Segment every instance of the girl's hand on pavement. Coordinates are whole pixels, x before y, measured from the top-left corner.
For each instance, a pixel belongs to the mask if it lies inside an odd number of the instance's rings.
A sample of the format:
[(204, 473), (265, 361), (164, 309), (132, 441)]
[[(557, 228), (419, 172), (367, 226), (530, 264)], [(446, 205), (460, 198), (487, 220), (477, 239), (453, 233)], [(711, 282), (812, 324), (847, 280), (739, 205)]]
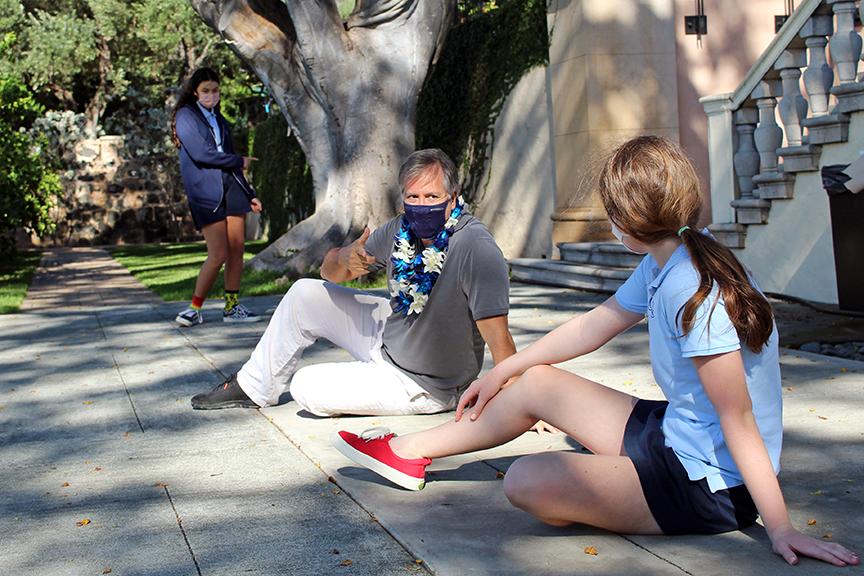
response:
[(790, 527), (786, 532), (773, 536), (772, 541), (773, 550), (780, 555), (791, 565), (796, 565), (798, 561), (796, 553), (824, 561), (837, 566), (856, 565), (860, 562), (857, 555), (838, 544), (815, 539), (805, 535)]

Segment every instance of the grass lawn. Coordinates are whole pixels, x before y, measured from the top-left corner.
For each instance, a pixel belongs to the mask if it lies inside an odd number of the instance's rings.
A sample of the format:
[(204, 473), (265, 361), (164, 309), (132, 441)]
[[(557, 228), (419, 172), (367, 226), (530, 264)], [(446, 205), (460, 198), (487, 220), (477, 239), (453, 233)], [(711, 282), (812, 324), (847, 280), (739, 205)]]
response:
[[(207, 255), (205, 242), (183, 244), (135, 245), (108, 247), (108, 252), (143, 283), (166, 301), (177, 301), (190, 300), (193, 294), (198, 273)], [(240, 293), (241, 297), (278, 294), (284, 294), (290, 286), (290, 282), (277, 285), (276, 281), (284, 275), (284, 271), (253, 271), (246, 269), (243, 274)], [(263, 250), (268, 244), (266, 240), (245, 242), (244, 262)], [(210, 298), (222, 298), (224, 294), (224, 278), (221, 273), (210, 292)], [(363, 284), (364, 288), (385, 286), (383, 279), (379, 282)], [(355, 281), (344, 285), (358, 287)]]
[(42, 251), (19, 251), (16, 256), (0, 258), (0, 313), (8, 313), (17, 312), (26, 295), (29, 286), (42, 255)]

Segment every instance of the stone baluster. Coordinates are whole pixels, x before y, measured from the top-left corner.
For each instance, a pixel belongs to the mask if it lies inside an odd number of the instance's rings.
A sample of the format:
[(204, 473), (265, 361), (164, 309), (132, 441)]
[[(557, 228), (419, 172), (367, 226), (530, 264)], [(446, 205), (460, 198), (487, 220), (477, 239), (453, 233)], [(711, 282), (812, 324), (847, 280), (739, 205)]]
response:
[(777, 149), (781, 148), (783, 141), (783, 132), (776, 120), (775, 110), (777, 105), (776, 97), (782, 93), (782, 83), (778, 80), (763, 80), (757, 88), (752, 92), (751, 97), (756, 100), (759, 111), (759, 124), (754, 133), (755, 144), (760, 156), (760, 161), (762, 168), (762, 174), (777, 174), (779, 167)]
[[(854, 30), (854, 12), (857, 8), (853, 2), (838, 0), (826, 0), (826, 4), (831, 4), (838, 23), (834, 28), (832, 15), (815, 15), (803, 26), (800, 34), (810, 50), (810, 65), (804, 74), (805, 87), (810, 98), (813, 115), (801, 122), (807, 129), (809, 145), (821, 145), (848, 141), (850, 119), (849, 112), (864, 108), (864, 92), (856, 81), (857, 62), (863, 46), (861, 36)], [(828, 107), (828, 95), (822, 101), (822, 87), (834, 83), (833, 74), (823, 62), (824, 55), (821, 48), (823, 35), (831, 37), (829, 43), (832, 59), (836, 65), (841, 84), (829, 88), (828, 93), (836, 97), (836, 106)], [(827, 107), (827, 113), (822, 112)]]
[(790, 49), (784, 51), (773, 68), (780, 71), (783, 96), (778, 106), (779, 113), (785, 132), (788, 146), (793, 147), (802, 145), (802, 132), (801, 121), (807, 116), (808, 104), (800, 91), (800, 79), (802, 75), (801, 68), (806, 65), (806, 53), (804, 49)]
[(738, 137), (738, 146), (733, 158), (734, 167), (737, 178), (740, 195), (740, 199), (753, 199), (755, 186), (752, 178), (759, 173), (760, 163), (760, 155), (755, 146), (754, 133), (757, 127), (759, 112), (756, 107), (748, 107), (737, 110), (733, 115), (733, 119)]
[[(791, 198), (794, 184), (794, 174), (787, 174), (779, 164), (779, 156), (783, 139), (783, 131), (776, 121), (775, 111), (777, 106), (776, 98), (782, 91), (781, 81), (776, 79), (763, 79), (758, 87), (751, 93), (751, 97), (756, 100), (759, 111), (759, 125), (754, 132), (755, 146), (759, 153), (762, 172), (752, 178), (758, 188), (754, 191), (754, 196), (762, 201), (769, 199)], [(764, 222), (767, 217), (767, 207), (760, 214)], [(794, 97), (790, 100), (794, 103)]]
[[(858, 8), (859, 21), (864, 22), (864, 2), (860, 2)], [(858, 80), (860, 82), (864, 79), (860, 76), (864, 76), (864, 73), (860, 74)], [(864, 53), (862, 53), (862, 59), (864, 59)]]
[(809, 57), (809, 63), (803, 74), (803, 82), (810, 101), (811, 113), (813, 117), (820, 117), (828, 114), (829, 107), (828, 102), (830, 89), (834, 80), (834, 72), (827, 62), (825, 48), (828, 44), (828, 39), (833, 33), (833, 17), (829, 15), (818, 15), (810, 18), (802, 28), (800, 35), (805, 41)]
[(854, 16), (857, 7), (854, 2), (831, 0), (827, 0), (829, 4), (833, 4), (833, 11), (837, 18), (836, 33), (830, 38), (830, 46), (832, 58), (836, 64), (839, 79), (841, 85), (857, 82), (857, 68), (862, 49), (862, 37), (855, 31)]
[[(829, 92), (836, 97), (836, 104), (825, 118), (811, 118), (804, 124), (809, 127), (810, 140), (814, 143), (840, 142), (848, 140), (849, 113), (864, 110), (864, 84), (857, 82), (857, 70), (859, 58), (862, 52), (862, 38), (855, 30), (854, 17), (858, 8), (854, 2), (835, 0), (826, 0), (828, 4), (833, 4), (833, 10), (837, 17), (836, 30), (830, 40), (831, 57), (835, 61), (840, 84), (830, 88)], [(812, 121), (813, 125), (806, 123)]]
[[(783, 97), (778, 106), (779, 114), (785, 130), (788, 146), (777, 151), (783, 159), (783, 171), (786, 175), (798, 172), (818, 170), (821, 153), (821, 147), (804, 142), (803, 129), (807, 118), (808, 104), (800, 90), (801, 67), (806, 65), (806, 50), (799, 48), (786, 49), (773, 67), (780, 71), (783, 88)], [(814, 69), (815, 73), (820, 75), (818, 88), (826, 92), (830, 88), (822, 83), (821, 71), (817, 65)], [(821, 105), (825, 107), (822, 116), (827, 115), (827, 95), (823, 94)], [(825, 36), (820, 36), (823, 44), (821, 55), (824, 61), (824, 50)], [(785, 198), (786, 190), (779, 196)], [(832, 79), (834, 73), (828, 68)]]
[[(757, 108), (741, 109), (735, 113), (740, 139), (735, 158), (735, 166), (739, 176), (740, 198), (731, 203), (736, 212), (736, 219), (739, 224), (764, 224), (767, 220), (771, 202), (760, 198), (762, 184), (760, 179), (766, 178), (770, 181), (784, 178), (778, 170), (777, 148), (782, 144), (783, 133), (781, 128), (777, 125), (775, 115), (776, 101), (775, 96), (780, 95), (781, 85), (780, 80), (763, 80), (750, 95), (756, 102)], [(758, 125), (750, 135), (750, 128), (758, 121)], [(756, 173), (761, 163), (762, 174)], [(751, 148), (750, 137), (756, 154)]]

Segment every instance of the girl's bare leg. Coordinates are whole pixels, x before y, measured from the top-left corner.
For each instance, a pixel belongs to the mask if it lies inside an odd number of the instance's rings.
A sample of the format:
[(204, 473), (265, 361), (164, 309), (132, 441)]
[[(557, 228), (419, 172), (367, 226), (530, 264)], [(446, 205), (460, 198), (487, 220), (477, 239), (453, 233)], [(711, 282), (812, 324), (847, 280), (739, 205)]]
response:
[(227, 259), (225, 265), (225, 287), (227, 291), (238, 291), (240, 286), (243, 270), (243, 259), (245, 240), (245, 216), (229, 216), (226, 218), (227, 240)]
[(405, 458), (436, 458), (494, 447), (516, 438), (541, 419), (569, 435), (591, 450), (594, 455), (565, 452), (539, 454), (521, 458), (510, 467), (505, 478), (505, 493), (514, 505), (553, 525), (565, 525), (578, 522), (626, 533), (661, 534), (646, 502), (635, 468), (623, 451), (623, 437), (626, 424), (637, 398), (611, 389), (566, 371), (548, 366), (534, 366), (514, 383), (497, 394), (486, 406), (476, 421), (470, 421), (466, 415), (458, 423), (454, 420), (427, 431), (392, 438), (390, 445), (396, 454)]
[(206, 298), (228, 256), (228, 235), (226, 221), (206, 225), (202, 229), (207, 248), (208, 255), (200, 270), (198, 275), (194, 294), (201, 298)]
[(662, 534), (661, 530), (654, 519), (646, 502), (637, 473), (630, 458), (622, 456), (591, 455), (568, 452), (550, 452), (523, 457), (513, 463), (507, 472), (504, 481), (505, 494), (513, 505), (552, 525), (563, 526), (578, 522), (622, 533), (637, 534)]
[(527, 371), (514, 383), (498, 393), (486, 406), (478, 418), (472, 422), (466, 414), (459, 422), (453, 420), (430, 430), (393, 438), (389, 444), (396, 454), (405, 458), (436, 458), (475, 451), (501, 445), (521, 435), (539, 420), (543, 420), (574, 438), (596, 454), (621, 455), (624, 428), (637, 398), (611, 389), (566, 371), (548, 366), (535, 366)]

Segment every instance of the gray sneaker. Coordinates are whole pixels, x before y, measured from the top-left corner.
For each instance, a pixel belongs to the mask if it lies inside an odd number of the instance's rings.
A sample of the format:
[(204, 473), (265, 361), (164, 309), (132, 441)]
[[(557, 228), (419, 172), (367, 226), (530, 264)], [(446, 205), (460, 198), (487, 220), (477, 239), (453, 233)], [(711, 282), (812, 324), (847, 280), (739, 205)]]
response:
[(203, 316), (201, 311), (190, 307), (178, 314), (174, 321), (184, 326), (189, 327), (203, 323)]
[(191, 400), (192, 407), (197, 410), (207, 410), (229, 408), (253, 408), (257, 409), (258, 407), (246, 394), (238, 384), (235, 373), (230, 375), (224, 382), (209, 392), (196, 395)]
[(252, 312), (240, 303), (230, 310), (223, 310), (223, 322), (234, 323), (247, 322), (249, 323), (261, 321), (261, 316)]

